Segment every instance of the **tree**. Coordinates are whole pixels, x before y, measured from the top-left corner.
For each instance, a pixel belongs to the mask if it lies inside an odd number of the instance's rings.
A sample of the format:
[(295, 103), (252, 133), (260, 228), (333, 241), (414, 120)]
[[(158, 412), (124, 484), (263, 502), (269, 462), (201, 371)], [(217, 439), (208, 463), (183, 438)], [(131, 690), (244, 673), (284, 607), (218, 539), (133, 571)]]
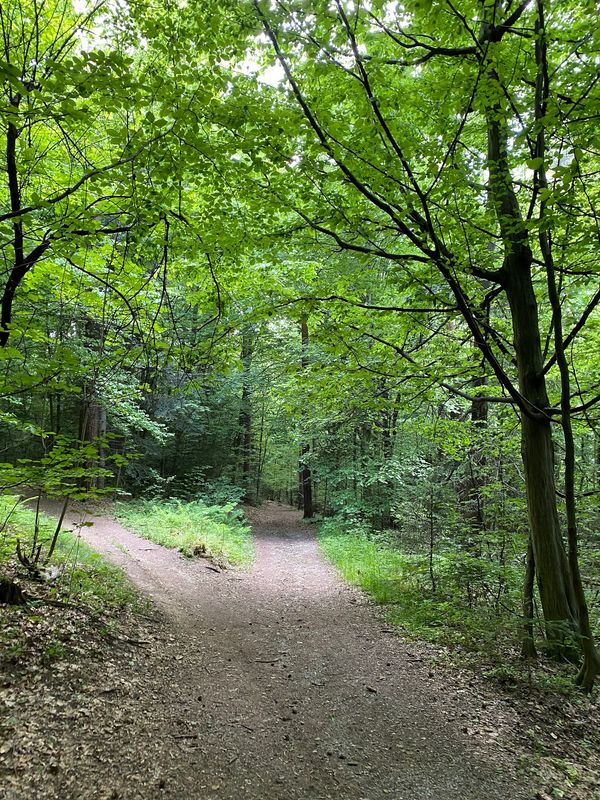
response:
[[(600, 293), (585, 287), (577, 263), (591, 260), (597, 218), (590, 178), (595, 168), (595, 154), (589, 145), (590, 123), (599, 105), (593, 50), (580, 7), (554, 9), (548, 16), (542, 0), (515, 5), (510, 2), (412, 3), (394, 10), (384, 3), (316, 3), (309, 18), (300, 3), (271, 10), (256, 0), (254, 4), (304, 122), (301, 156), (292, 168), (305, 192), (290, 194), (280, 182), (275, 188), (315, 231), (342, 249), (393, 262), (423, 287), (435, 314), (445, 310), (460, 318), (503, 393), (489, 396), (488, 402), (510, 402), (520, 413), (523, 457), (533, 551), (548, 640), (557, 652), (567, 653), (576, 633), (585, 657), (579, 681), (589, 690), (600, 667), (587, 619), (587, 611), (577, 567), (573, 473), (568, 421), (591, 408), (600, 399), (578, 389), (579, 404), (572, 407), (565, 348), (575, 354), (586, 323), (600, 300)], [(560, 415), (565, 436), (565, 474), (569, 511), (569, 558), (564, 546), (557, 505), (555, 475), (555, 418)], [(560, 403), (550, 403), (547, 382), (557, 364), (561, 375)], [(568, 303), (569, 332), (561, 336), (561, 297)], [(280, 114), (294, 116), (288, 104), (281, 104)], [(580, 66), (575, 80), (570, 66), (575, 58)], [(482, 314), (485, 297), (492, 313)], [(509, 314), (498, 301), (505, 297)]]
[(118, 44), (113, 49), (81, 47), (90, 27), (100, 27), (104, 3), (96, 3), (88, 13), (76, 14), (68, 0), (41, 3), (13, 1), (2, 6), (2, 93), (0, 97), (0, 129), (4, 142), (6, 184), (2, 193), (1, 227), (5, 276), (0, 292), (0, 346), (7, 346), (15, 296), (26, 275), (43, 259), (72, 258), (84, 269), (76, 255), (106, 238), (124, 236), (139, 224), (155, 225), (157, 217), (140, 203), (133, 164), (166, 134), (166, 129), (148, 124), (147, 117), (131, 108), (131, 97), (141, 94), (132, 60)]
[[(303, 515), (304, 519), (309, 519), (313, 517), (313, 500), (312, 479), (309, 461), (311, 450), (306, 422), (302, 420), (302, 427), (299, 460), (299, 485), (301, 506), (303, 510)], [(301, 369), (303, 373), (307, 370), (309, 364), (308, 360), (309, 334), (308, 320), (303, 316), (300, 321), (301, 349)]]
[(245, 501), (250, 502), (253, 488), (252, 461), (253, 450), (252, 445), (252, 403), (251, 368), (255, 335), (253, 331), (246, 327), (242, 332), (241, 360), (242, 368), (242, 391), (240, 401), (239, 424), (239, 449), (241, 465), (241, 484), (245, 490)]

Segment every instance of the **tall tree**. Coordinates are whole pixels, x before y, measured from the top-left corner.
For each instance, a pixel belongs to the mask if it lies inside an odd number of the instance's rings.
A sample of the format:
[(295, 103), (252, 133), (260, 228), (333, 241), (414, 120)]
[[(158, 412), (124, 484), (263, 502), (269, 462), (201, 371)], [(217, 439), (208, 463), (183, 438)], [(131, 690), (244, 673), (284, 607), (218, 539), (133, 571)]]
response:
[[(567, 558), (558, 511), (555, 478), (555, 419), (585, 413), (599, 398), (588, 394), (574, 407), (566, 407), (564, 376), (561, 407), (549, 401), (547, 377), (561, 360), (561, 350), (574, 344), (600, 299), (600, 292), (585, 289), (569, 265), (590, 256), (597, 218), (590, 178), (597, 158), (589, 144), (589, 123), (599, 104), (594, 52), (579, 5), (545, 14), (543, 0), (515, 4), (502, 0), (403, 4), (395, 8), (386, 3), (316, 3), (309, 18), (301, 4), (292, 3), (272, 10), (255, 0), (255, 7), (304, 121), (303, 153), (295, 173), (306, 176), (306, 199), (298, 200), (279, 183), (278, 190), (314, 230), (344, 249), (390, 261), (419, 280), (430, 298), (433, 314), (445, 310), (459, 316), (503, 393), (487, 397), (488, 402), (510, 402), (520, 413), (523, 457), (532, 543), (548, 641), (558, 652), (567, 653), (576, 635), (585, 656), (579, 682), (590, 689), (600, 665), (592, 640), (578, 574), (574, 524), (569, 523), (570, 552)], [(540, 272), (548, 270), (547, 249), (559, 259), (560, 291), (572, 310), (568, 333), (552, 349), (549, 334), (558, 324), (551, 283), (545, 291)], [(489, 317), (482, 313), (484, 295), (496, 304)], [(506, 298), (509, 315), (497, 307), (498, 298)], [(543, 169), (553, 172), (551, 184), (544, 181)], [(581, 64), (574, 81), (571, 64)], [(567, 446), (566, 473), (572, 473)]]
[(91, 29), (99, 31), (105, 4), (99, 1), (86, 13), (76, 13), (70, 0), (52, 0), (46, 3), (12, 0), (0, 9), (2, 60), (0, 64), (2, 87), (0, 94), (0, 133), (4, 140), (4, 168), (6, 180), (0, 192), (4, 275), (0, 290), (0, 346), (5, 346), (9, 340), (15, 295), (29, 271), (44, 258), (71, 257), (108, 237), (124, 235), (142, 220), (153, 225), (157, 215), (147, 215), (138, 201), (133, 164), (166, 133), (147, 123), (144, 115), (132, 108), (130, 97), (142, 94), (130, 57), (117, 43), (112, 48), (82, 46)]
[(241, 359), (242, 369), (242, 389), (240, 401), (239, 424), (239, 445), (241, 476), (241, 483), (245, 491), (244, 500), (249, 503), (252, 499), (254, 482), (252, 468), (252, 405), (251, 368), (255, 336), (253, 330), (246, 325), (242, 333)]

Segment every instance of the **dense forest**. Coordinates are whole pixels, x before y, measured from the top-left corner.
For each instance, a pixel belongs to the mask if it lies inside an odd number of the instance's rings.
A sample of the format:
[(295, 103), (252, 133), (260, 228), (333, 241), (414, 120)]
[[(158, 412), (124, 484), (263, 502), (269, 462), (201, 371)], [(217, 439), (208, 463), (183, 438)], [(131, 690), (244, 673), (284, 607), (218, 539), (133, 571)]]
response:
[(594, 635), (600, 621), (599, 572), (600, 251), (599, 48), (595, 3), (500, 0), (245, 2), (9, 0), (0, 6), (1, 94), (0, 485), (11, 498), (35, 488), (51, 497), (133, 499), (132, 503), (260, 505), (265, 499), (296, 506), (315, 524), (323, 549), (347, 576), (371, 592), (409, 633), (470, 650), (502, 672), (520, 658), (565, 661), (580, 687), (591, 690), (600, 668)]

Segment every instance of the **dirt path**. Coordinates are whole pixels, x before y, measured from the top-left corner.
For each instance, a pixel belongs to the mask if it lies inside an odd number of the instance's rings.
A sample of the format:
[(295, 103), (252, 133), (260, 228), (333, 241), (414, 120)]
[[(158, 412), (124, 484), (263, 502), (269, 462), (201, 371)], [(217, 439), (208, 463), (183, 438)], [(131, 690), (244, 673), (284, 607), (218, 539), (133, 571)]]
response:
[(495, 708), (486, 708), (464, 687), (434, 674), (416, 649), (387, 632), (378, 612), (358, 593), (346, 587), (320, 555), (311, 531), (295, 512), (272, 503), (251, 514), (258, 553), (255, 569), (248, 573), (210, 571), (202, 560), (193, 562), (129, 533), (114, 521), (98, 518), (82, 533), (93, 547), (124, 568), (135, 584), (152, 597), (161, 613), (151, 627), (152, 645), (141, 644), (141, 658), (122, 665), (123, 686), (109, 686), (86, 697), (85, 675), (73, 680), (88, 716), (58, 717), (47, 722), (46, 739), (58, 743), (65, 766), (44, 772), (43, 758), (38, 766), (40, 798), (171, 798), (179, 800), (288, 800), (292, 798), (359, 800), (485, 800), (515, 800), (532, 796), (520, 790), (495, 724)]

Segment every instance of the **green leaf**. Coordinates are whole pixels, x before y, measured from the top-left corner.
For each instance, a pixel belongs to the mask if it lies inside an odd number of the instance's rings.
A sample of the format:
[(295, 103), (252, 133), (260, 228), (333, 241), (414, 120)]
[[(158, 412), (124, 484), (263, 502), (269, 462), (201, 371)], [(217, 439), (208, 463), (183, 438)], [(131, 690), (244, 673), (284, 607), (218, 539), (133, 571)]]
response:
[(529, 169), (534, 170), (539, 170), (543, 163), (543, 157), (537, 157), (535, 158), (526, 160), (526, 163)]

